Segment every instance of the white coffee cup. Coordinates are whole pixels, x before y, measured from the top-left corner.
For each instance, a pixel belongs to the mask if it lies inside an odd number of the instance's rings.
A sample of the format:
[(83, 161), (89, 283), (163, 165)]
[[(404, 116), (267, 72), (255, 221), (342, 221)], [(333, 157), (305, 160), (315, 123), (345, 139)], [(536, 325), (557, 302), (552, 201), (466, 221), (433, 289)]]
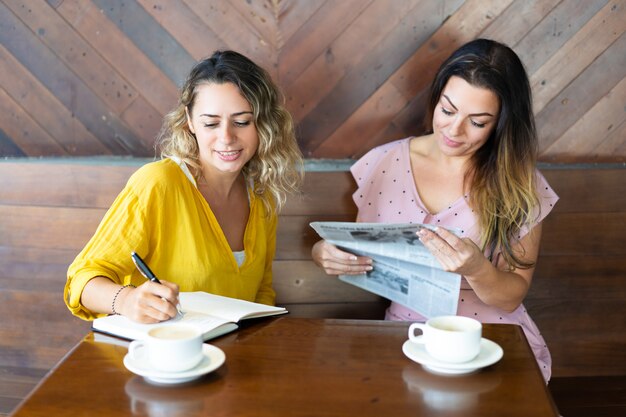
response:
[[(425, 345), (426, 352), (433, 358), (442, 362), (453, 363), (463, 363), (473, 360), (478, 355), (480, 351), (482, 331), (482, 325), (479, 321), (463, 316), (440, 316), (431, 318), (425, 323), (413, 323), (409, 328), (408, 335), (411, 342)], [(416, 335), (415, 332), (418, 328), (422, 331), (422, 335)]]
[(133, 359), (137, 360), (142, 355), (147, 355), (148, 362), (154, 370), (166, 372), (180, 372), (188, 370), (196, 366), (203, 358), (203, 354), (202, 350), (203, 342), (200, 332), (192, 327), (185, 325), (178, 324), (157, 326), (149, 331), (145, 339), (133, 341), (129, 346), (129, 353)]

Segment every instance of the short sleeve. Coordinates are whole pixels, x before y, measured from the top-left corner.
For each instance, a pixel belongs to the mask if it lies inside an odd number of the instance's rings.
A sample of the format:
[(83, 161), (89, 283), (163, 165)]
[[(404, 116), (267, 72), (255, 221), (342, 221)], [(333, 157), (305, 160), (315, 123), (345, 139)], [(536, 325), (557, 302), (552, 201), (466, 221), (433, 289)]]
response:
[(391, 150), (398, 147), (403, 140), (399, 140), (376, 147), (368, 152), (351, 166), (350, 171), (354, 178), (358, 188), (353, 195), (353, 200), (360, 211), (365, 200), (356, 197), (369, 194), (377, 177), (375, 174), (380, 165), (389, 163), (385, 159), (385, 155)]
[(536, 209), (531, 222), (520, 229), (519, 238), (521, 238), (527, 234), (529, 230), (544, 220), (546, 216), (550, 213), (559, 199), (558, 196), (548, 183), (544, 176), (537, 170), (536, 173), (536, 188), (539, 205)]
[(374, 148), (366, 153), (366, 154), (353, 164), (350, 170), (359, 188), (360, 187), (364, 186), (366, 179), (370, 177), (377, 162), (380, 158), (381, 154), (381, 148)]

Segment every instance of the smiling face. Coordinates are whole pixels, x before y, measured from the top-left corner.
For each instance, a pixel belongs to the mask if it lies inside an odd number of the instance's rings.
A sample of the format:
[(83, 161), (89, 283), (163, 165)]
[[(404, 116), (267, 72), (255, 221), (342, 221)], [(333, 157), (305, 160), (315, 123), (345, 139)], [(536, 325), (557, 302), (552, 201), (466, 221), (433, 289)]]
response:
[(192, 109), (187, 109), (187, 120), (189, 128), (196, 138), (198, 144), (200, 161), (205, 174), (212, 172), (238, 174), (246, 164), (255, 154), (259, 145), (259, 139), (251, 106), (233, 83), (216, 84), (212, 83), (198, 86), (195, 101)]
[(497, 124), (500, 106), (498, 98), (493, 92), (487, 89), (474, 86), (457, 76), (452, 76), (445, 86), (434, 111), (433, 120), (433, 129), (439, 148), (444, 155), (453, 157), (457, 156), (470, 157), (486, 142)]

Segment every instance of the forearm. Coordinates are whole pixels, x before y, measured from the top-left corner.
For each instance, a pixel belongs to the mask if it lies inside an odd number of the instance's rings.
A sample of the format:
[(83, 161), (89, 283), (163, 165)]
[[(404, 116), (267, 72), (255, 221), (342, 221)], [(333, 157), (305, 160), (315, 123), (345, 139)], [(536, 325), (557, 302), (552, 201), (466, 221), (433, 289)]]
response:
[[(474, 274), (464, 276), (480, 300), (486, 304), (509, 312), (513, 311), (521, 304), (527, 293), (529, 288), (529, 281), (521, 275), (514, 271), (510, 272), (499, 269), (486, 259), (479, 270)], [(525, 273), (532, 272), (525, 269)]]
[[(99, 276), (93, 278), (86, 284), (81, 296), (81, 302), (84, 307), (96, 314), (99, 313), (110, 314), (114, 312), (114, 307), (118, 311), (127, 290), (120, 285), (103, 276)], [(115, 307), (113, 304), (115, 300)]]

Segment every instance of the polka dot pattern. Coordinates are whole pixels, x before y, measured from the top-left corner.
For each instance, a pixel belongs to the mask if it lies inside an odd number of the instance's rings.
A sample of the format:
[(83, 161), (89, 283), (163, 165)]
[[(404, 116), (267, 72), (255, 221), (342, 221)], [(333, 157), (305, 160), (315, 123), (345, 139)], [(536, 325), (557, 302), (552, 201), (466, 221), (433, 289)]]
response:
[[(352, 196), (359, 210), (358, 218), (364, 222), (409, 223), (434, 224), (450, 229), (455, 229), (462, 236), (479, 243), (480, 236), (475, 212), (469, 207), (469, 195), (463, 195), (456, 201), (450, 203), (447, 208), (438, 213), (430, 213), (421, 200), (414, 183), (409, 156), (409, 138), (388, 143), (373, 149), (352, 166), (351, 171), (359, 187)], [(462, 279), (457, 314), (476, 318), (485, 323), (509, 323), (521, 325), (536, 356), (545, 379), (549, 380), (551, 365), (550, 354), (538, 329), (522, 305), (510, 313), (485, 305), (478, 297), (466, 281)], [(549, 186), (543, 176), (537, 170), (537, 180), (540, 205), (536, 210), (536, 222), (540, 222), (551, 210), (558, 197)], [(417, 321), (426, 320), (420, 314), (396, 303), (392, 303), (387, 313), (387, 319)], [(525, 226), (519, 232), (520, 238), (526, 235), (531, 228)]]

